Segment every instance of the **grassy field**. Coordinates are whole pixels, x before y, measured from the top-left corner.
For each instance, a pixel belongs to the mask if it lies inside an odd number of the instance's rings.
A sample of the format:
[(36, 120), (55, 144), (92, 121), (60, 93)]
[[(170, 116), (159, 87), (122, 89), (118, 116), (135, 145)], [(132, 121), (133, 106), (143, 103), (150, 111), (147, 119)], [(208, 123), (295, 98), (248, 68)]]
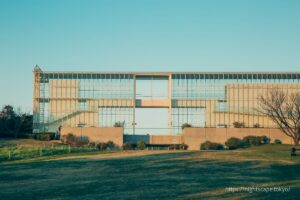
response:
[[(292, 159), (289, 155), (290, 145), (267, 145), (240, 150), (216, 152), (192, 152), (156, 151), (120, 152), (114, 153), (112, 158), (105, 155), (95, 155), (76, 157), (69, 157), (68, 159), (48, 160), (39, 161), (34, 159), (30, 162), (24, 163), (13, 162), (0, 164), (0, 199), (109, 199), (209, 199), (299, 199), (300, 193), (300, 158), (296, 157)], [(291, 189), (285, 193), (279, 192), (231, 192), (224, 189), (228, 187), (253, 187), (253, 186), (262, 188), (271, 187), (286, 187)]]
[(13, 161), (25, 162), (33, 160), (46, 160), (52, 158), (56, 158), (69, 156), (80, 155), (91, 155), (95, 154), (112, 153), (110, 152), (101, 152), (91, 147), (72, 147), (66, 144), (63, 144), (58, 141), (41, 141), (29, 139), (20, 139), (16, 140), (12, 139), (0, 139), (0, 163), (12, 162)]

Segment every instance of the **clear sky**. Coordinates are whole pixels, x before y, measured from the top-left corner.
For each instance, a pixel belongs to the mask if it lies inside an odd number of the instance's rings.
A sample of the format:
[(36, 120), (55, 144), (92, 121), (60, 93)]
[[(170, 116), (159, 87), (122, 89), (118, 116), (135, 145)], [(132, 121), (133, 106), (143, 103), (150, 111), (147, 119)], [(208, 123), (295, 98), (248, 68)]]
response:
[(56, 70), (65, 71), (268, 71), (300, 71), (300, 0), (118, 0), (0, 0), (0, 106), (11, 104), (15, 106), (20, 106), (26, 111), (31, 111), (32, 106), (33, 86), (32, 69), (36, 63), (44, 70), (52, 71)]

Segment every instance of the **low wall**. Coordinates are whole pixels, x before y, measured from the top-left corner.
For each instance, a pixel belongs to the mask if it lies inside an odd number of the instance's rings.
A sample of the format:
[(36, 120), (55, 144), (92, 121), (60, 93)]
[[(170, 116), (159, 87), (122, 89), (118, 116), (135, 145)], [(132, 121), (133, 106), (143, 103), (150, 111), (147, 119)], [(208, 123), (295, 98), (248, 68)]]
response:
[(283, 144), (294, 144), (291, 138), (287, 136), (278, 129), (256, 128), (185, 128), (182, 135), (123, 135), (123, 129), (119, 127), (113, 128), (81, 128), (75, 127), (77, 128), (62, 128), (61, 133), (62, 136), (71, 133), (77, 136), (84, 136), (88, 137), (90, 141), (98, 142), (102, 142), (113, 141), (116, 145), (121, 146), (125, 142), (135, 143), (141, 140), (148, 144), (160, 145), (173, 144), (179, 144), (184, 143), (188, 145), (190, 150), (200, 150), (200, 144), (208, 140), (212, 142), (215, 142), (224, 144), (228, 138), (233, 137), (242, 138), (251, 135), (262, 136), (264, 135), (268, 137), (273, 141), (277, 139), (281, 140)]
[(88, 137), (90, 141), (97, 142), (104, 142), (113, 141), (116, 145), (121, 146), (122, 146), (123, 142), (123, 128), (119, 127), (103, 128), (92, 127), (84, 128), (79, 128), (77, 127), (73, 128), (63, 127), (61, 130), (61, 136), (66, 135), (69, 133), (71, 133), (77, 136), (79, 136)]
[(273, 141), (277, 139), (281, 140), (283, 144), (293, 144), (293, 142), (291, 138), (287, 136), (278, 129), (258, 128), (185, 128), (183, 132), (183, 142), (189, 146), (189, 150), (199, 150), (200, 146), (200, 144), (208, 140), (212, 142), (222, 143), (223, 144), (231, 137), (243, 138), (243, 137), (251, 135), (262, 136), (264, 135), (268, 137)]
[(172, 136), (174, 135), (150, 135), (150, 144), (164, 145), (165, 144), (178, 144), (183, 143), (182, 139), (182, 135)]

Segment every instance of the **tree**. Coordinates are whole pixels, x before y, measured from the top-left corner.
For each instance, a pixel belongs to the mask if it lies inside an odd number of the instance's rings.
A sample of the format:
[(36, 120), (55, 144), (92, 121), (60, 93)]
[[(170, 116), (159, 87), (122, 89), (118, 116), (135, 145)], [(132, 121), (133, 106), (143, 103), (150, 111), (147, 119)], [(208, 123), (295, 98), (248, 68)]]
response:
[(114, 127), (124, 127), (125, 125), (125, 121), (121, 122), (122, 121), (119, 121), (114, 123)]
[(146, 145), (144, 141), (141, 141), (137, 142), (137, 149), (140, 150), (144, 150), (146, 147)]
[(186, 128), (192, 127), (192, 125), (188, 123), (184, 123), (184, 125), (183, 123), (181, 127), (183, 131), (184, 128)]
[(260, 124), (259, 123), (255, 123), (253, 126), (253, 128), (261, 128)]
[(15, 126), (15, 121), (14, 121), (16, 116), (15, 111), (14, 113), (13, 107), (9, 105), (5, 105), (1, 111), (0, 113), (0, 117), (1, 123), (0, 122), (1, 128), (0, 126), (0, 131), (4, 133), (12, 134)]
[(9, 119), (14, 117), (15, 115), (15, 113), (13, 107), (10, 105), (5, 105), (0, 113), (0, 117), (2, 118), (6, 118)]
[(17, 109), (17, 112), (15, 112), (13, 106), (9, 105), (7, 105), (3, 107), (3, 108), (0, 112), (0, 132), (10, 134), (14, 134), (15, 138), (16, 136), (17, 138), (19, 133), (32, 132), (32, 122), (33, 118), (32, 115), (27, 114), (21, 112), (21, 109)]
[(233, 122), (234, 129), (235, 128), (245, 128), (245, 123), (244, 122), (240, 122), (237, 121)]
[(258, 99), (260, 107), (259, 112), (269, 117), (281, 130), (284, 134), (293, 139), (295, 145), (299, 145), (300, 135), (300, 93), (291, 93), (289, 94), (279, 90), (275, 89), (264, 95), (259, 95)]

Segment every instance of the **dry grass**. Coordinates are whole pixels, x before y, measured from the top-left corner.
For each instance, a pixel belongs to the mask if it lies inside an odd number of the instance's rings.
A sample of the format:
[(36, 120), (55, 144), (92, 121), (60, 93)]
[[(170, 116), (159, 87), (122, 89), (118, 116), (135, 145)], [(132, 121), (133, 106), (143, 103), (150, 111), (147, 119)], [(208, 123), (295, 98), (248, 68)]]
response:
[(161, 150), (134, 150), (130, 151), (117, 151), (112, 154), (106, 154), (88, 155), (78, 155), (65, 157), (61, 157), (53, 159), (53, 160), (57, 160), (76, 159), (93, 159), (97, 160), (106, 159), (128, 158), (129, 157), (137, 157), (153, 155), (164, 154), (169, 154), (176, 153), (185, 152), (187, 151), (183, 151), (175, 150), (177, 151)]
[[(119, 152), (109, 155), (82, 156), (56, 160), (18, 164), (0, 164), (0, 197), (7, 200), (12, 199), (99, 199), (215, 199), (297, 199), (300, 194), (300, 158), (291, 159), (288, 152), (290, 146), (282, 145), (268, 145), (264, 146), (234, 151), (210, 152), (138, 151)], [(271, 186), (291, 187), (290, 193), (264, 193), (230, 192), (225, 190), (226, 187), (241, 187), (248, 187), (255, 186), (262, 187)]]

